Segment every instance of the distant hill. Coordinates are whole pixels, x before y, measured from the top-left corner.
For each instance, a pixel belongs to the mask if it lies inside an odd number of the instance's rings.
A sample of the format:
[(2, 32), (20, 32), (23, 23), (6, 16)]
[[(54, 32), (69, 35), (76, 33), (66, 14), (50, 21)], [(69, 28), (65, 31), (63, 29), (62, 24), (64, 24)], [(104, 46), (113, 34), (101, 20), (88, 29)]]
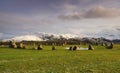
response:
[(120, 39), (115, 39), (111, 41), (115, 42), (113, 43), (120, 43)]
[[(35, 34), (27, 35), (22, 35), (13, 37), (11, 38), (1, 40), (4, 41), (44, 41), (51, 40), (55, 40), (64, 39), (62, 40), (66, 39), (67, 40), (72, 40), (70, 39), (74, 40), (73, 39), (80, 41), (78, 40), (82, 41), (93, 42), (111, 42), (112, 41), (116, 43), (120, 43), (120, 39), (107, 39), (103, 37), (97, 37), (99, 38), (95, 37), (83, 37), (75, 35), (69, 34), (59, 34), (45, 33), (33, 33)], [(111, 35), (111, 36), (115, 38), (114, 35)], [(106, 34), (106, 36), (110, 36), (108, 35)]]

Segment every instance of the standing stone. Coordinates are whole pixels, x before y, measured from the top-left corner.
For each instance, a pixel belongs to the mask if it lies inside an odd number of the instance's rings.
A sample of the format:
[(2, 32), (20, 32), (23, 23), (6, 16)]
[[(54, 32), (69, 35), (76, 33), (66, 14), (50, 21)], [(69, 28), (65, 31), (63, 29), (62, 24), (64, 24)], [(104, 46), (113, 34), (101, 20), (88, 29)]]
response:
[(42, 50), (42, 48), (43, 50), (42, 45), (38, 45), (38, 50)]
[(94, 49), (91, 44), (90, 46), (89, 44), (88, 49), (89, 50), (94, 50)]
[(74, 46), (73, 49), (73, 51), (77, 50), (77, 46)]
[(52, 50), (55, 50), (56, 49), (55, 46), (52, 46)]
[(72, 46), (70, 46), (69, 48), (70, 52), (72, 50)]
[(112, 41), (108, 47), (107, 45), (107, 49), (112, 49), (113, 48), (113, 44)]

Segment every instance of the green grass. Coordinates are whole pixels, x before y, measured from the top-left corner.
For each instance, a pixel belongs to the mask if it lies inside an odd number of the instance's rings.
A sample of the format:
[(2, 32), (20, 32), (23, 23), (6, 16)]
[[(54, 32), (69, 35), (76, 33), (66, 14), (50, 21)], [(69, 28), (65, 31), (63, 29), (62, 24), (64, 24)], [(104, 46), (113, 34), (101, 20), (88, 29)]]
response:
[[(0, 73), (119, 73), (120, 71), (120, 46), (119, 44), (114, 46), (114, 49), (106, 49), (102, 46), (94, 46), (95, 50), (92, 51), (88, 50), (70, 51), (63, 48), (68, 47), (66, 46), (56, 46), (57, 50), (52, 51), (51, 48), (51, 46), (43, 46), (43, 50), (38, 50), (22, 49), (4, 48), (0, 48)], [(88, 46), (83, 46), (86, 47)]]

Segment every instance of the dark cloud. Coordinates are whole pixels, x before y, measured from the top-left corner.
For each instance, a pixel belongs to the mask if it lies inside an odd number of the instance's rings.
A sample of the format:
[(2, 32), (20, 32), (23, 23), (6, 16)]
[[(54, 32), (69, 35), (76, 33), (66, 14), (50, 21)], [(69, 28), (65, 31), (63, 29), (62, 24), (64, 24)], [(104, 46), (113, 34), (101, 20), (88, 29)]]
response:
[(120, 9), (114, 8), (106, 8), (101, 6), (97, 6), (99, 7), (92, 8), (88, 10), (84, 11), (80, 13), (81, 12), (70, 12), (59, 15), (58, 18), (59, 18), (63, 20), (78, 20), (82, 18), (83, 19), (89, 19), (93, 18), (91, 19), (98, 18), (112, 18), (119, 17), (120, 15)]
[(36, 13), (34, 12), (39, 13), (51, 13), (49, 12), (54, 13), (55, 12), (54, 8), (51, 7), (51, 3), (55, 2), (54, 3), (59, 2), (60, 1), (50, 0), (0, 0), (0, 11), (5, 12), (19, 13), (26, 14)]
[(87, 18), (109, 18), (116, 17), (120, 16), (119, 12), (120, 14), (120, 10), (119, 9), (111, 8), (106, 8), (101, 6), (97, 6), (99, 7), (93, 8), (85, 12), (84, 17)]
[[(38, 11), (42, 13), (43, 12), (52, 12), (57, 11), (57, 7), (58, 9), (59, 7), (64, 5), (65, 4), (70, 4), (79, 6), (81, 8), (88, 7), (96, 5), (97, 5), (101, 4), (100, 5), (104, 3), (108, 3), (106, 5), (110, 4), (109, 5), (112, 3), (115, 4), (117, 2), (119, 3), (120, 1), (118, 0), (0, 0), (0, 11), (5, 11), (21, 13), (29, 13), (34, 11), (38, 12)], [(54, 11), (55, 6), (56, 8)], [(58, 10), (59, 12), (59, 9)]]
[(115, 29), (120, 32), (120, 27), (118, 28)]

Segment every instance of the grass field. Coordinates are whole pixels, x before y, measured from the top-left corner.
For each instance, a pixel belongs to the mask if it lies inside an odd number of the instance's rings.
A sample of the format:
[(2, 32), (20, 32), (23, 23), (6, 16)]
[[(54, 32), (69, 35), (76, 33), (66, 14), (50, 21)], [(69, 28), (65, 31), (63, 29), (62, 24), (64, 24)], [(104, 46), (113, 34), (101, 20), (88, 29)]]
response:
[(120, 45), (116, 45), (115, 44), (114, 49), (106, 49), (102, 46), (94, 46), (95, 50), (91, 51), (92, 50), (88, 50), (70, 51), (64, 48), (68, 46), (56, 46), (57, 50), (52, 51), (51, 48), (51, 46), (43, 46), (43, 50), (37, 50), (23, 49), (5, 48), (0, 48), (0, 73), (120, 73)]

